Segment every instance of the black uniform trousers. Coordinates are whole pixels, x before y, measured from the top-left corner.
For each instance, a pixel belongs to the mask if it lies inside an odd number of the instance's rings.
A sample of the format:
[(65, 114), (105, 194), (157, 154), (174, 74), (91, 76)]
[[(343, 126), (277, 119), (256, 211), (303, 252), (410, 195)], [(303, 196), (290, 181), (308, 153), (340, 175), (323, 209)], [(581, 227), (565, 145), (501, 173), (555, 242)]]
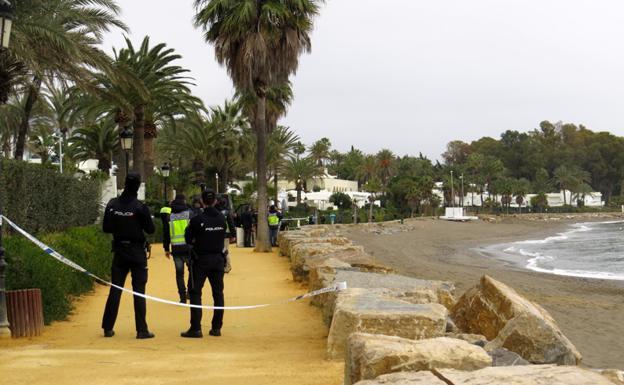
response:
[[(212, 255), (200, 255), (193, 260), (191, 277), (188, 284), (191, 304), (198, 305), (202, 305), (202, 290), (207, 278), (211, 287), (214, 306), (224, 306), (224, 284), (223, 280), (224, 276), (225, 259), (222, 254), (214, 254)], [(201, 330), (202, 308), (191, 308), (191, 325), (190, 329), (194, 331)], [(214, 310), (211, 328), (217, 330), (222, 329), (224, 310)]]
[[(148, 276), (147, 258), (144, 248), (138, 245), (122, 246), (115, 247), (113, 261), (111, 271), (111, 282), (116, 285), (122, 287), (124, 286), (128, 273), (131, 274), (133, 291), (144, 294)], [(101, 327), (105, 330), (113, 330), (117, 317), (122, 291), (111, 286), (107, 300)], [(148, 328), (146, 322), (146, 301), (143, 297), (134, 296), (134, 307), (136, 332), (147, 332)]]
[(253, 239), (252, 231), (252, 227), (245, 227), (243, 228), (244, 232), (244, 247), (252, 247)]

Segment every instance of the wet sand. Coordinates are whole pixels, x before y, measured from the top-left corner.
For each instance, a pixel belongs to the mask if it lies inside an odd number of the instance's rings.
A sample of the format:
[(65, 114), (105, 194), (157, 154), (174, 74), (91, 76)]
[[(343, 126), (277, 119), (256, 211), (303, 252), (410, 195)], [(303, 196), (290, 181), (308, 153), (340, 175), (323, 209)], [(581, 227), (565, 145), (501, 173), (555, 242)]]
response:
[[(309, 305), (309, 300), (261, 309), (240, 311), (226, 311), (222, 338), (208, 337), (212, 312), (204, 312), (203, 325), (205, 337), (201, 339), (183, 339), (178, 334), (189, 327), (189, 310), (179, 307), (148, 302), (147, 322), (157, 337), (151, 340), (135, 340), (132, 298), (124, 294), (113, 338), (104, 338), (99, 327), (108, 289), (99, 285), (94, 293), (83, 297), (77, 302), (74, 314), (68, 322), (59, 322), (45, 329), (41, 337), (19, 340), (0, 340), (0, 385), (25, 384), (90, 384), (95, 385), (126, 384), (174, 385), (203, 384), (299, 384), (320, 385), (341, 383), (343, 376), (343, 363), (325, 361), (327, 331), (318, 309)], [(233, 271), (225, 279), (226, 305), (249, 305), (283, 300), (307, 292), (305, 288), (293, 283), (287, 259), (273, 254), (253, 254), (250, 249), (231, 248)], [(164, 258), (161, 247), (155, 246), (153, 256), (149, 264), (148, 294), (171, 299), (177, 298), (173, 262)], [(211, 299), (209, 285), (205, 285), (204, 298)]]
[(420, 278), (452, 281), (456, 284), (458, 296), (477, 283), (482, 275), (487, 274), (509, 285), (526, 297), (540, 304), (550, 312), (564, 333), (577, 347), (583, 355), (585, 365), (597, 368), (615, 368), (624, 369), (624, 281), (611, 281), (558, 276), (534, 272), (484, 254), (479, 248), (488, 245), (526, 239), (541, 239), (565, 230), (573, 223), (582, 221), (577, 219), (563, 219), (556, 221), (531, 221), (515, 218), (508, 218), (494, 222), (478, 221), (461, 223), (430, 219), (410, 220), (406, 222), (414, 230), (390, 234), (377, 234), (361, 229), (350, 230), (348, 236), (361, 245), (381, 263), (394, 269), (403, 274)]

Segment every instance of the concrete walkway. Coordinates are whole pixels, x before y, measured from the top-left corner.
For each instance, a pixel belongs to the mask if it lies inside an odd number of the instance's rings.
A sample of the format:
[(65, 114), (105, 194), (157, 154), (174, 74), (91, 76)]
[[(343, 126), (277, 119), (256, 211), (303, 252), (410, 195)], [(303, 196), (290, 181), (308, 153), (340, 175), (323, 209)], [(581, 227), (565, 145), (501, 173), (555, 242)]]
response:
[[(136, 340), (131, 297), (124, 293), (114, 338), (103, 338), (100, 323), (108, 288), (97, 285), (95, 292), (78, 300), (73, 316), (66, 322), (60, 322), (46, 328), (43, 336), (30, 339), (0, 341), (0, 384), (89, 384), (93, 385), (144, 384), (272, 384), (341, 384), (344, 364), (337, 362), (329, 362), (324, 359), (327, 330), (323, 325), (320, 313), (306, 301), (262, 309), (239, 311), (226, 311), (222, 338), (208, 337), (212, 312), (204, 312), (203, 326), (205, 335), (203, 339), (182, 339), (178, 334), (189, 327), (189, 310), (148, 301), (147, 316), (149, 327), (157, 336), (151, 340)], [(247, 305), (278, 301), (304, 293), (306, 290), (292, 281), (287, 260), (275, 254), (254, 254), (251, 250), (232, 247), (233, 272), (226, 275), (225, 286), (226, 305)], [(153, 256), (149, 264), (148, 294), (170, 299), (177, 299), (173, 262), (165, 258), (161, 245), (155, 245)], [(211, 300), (210, 289), (206, 284), (203, 298)]]

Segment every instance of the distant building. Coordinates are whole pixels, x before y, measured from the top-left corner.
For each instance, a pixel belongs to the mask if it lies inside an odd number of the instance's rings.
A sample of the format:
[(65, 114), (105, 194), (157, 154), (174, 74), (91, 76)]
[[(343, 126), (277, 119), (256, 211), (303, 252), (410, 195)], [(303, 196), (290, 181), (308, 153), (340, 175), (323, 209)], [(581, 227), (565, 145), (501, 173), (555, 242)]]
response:
[[(483, 194), (476, 192), (466, 192), (463, 200), (461, 197), (461, 193), (456, 190), (455, 206), (461, 206), (463, 201), (463, 207), (482, 207), (484, 202), (488, 200), (490, 196), (488, 192), (483, 192)], [(587, 207), (603, 207), (605, 204), (602, 198), (602, 192), (592, 192), (578, 198), (583, 201), (583, 205)], [(564, 206), (564, 191), (545, 194), (549, 207), (560, 207)], [(436, 182), (432, 191), (432, 193), (438, 197), (442, 203), (444, 201), (443, 186), (442, 182)], [(567, 190), (565, 192), (565, 203), (574, 207), (578, 207), (578, 202), (577, 197)], [(521, 208), (530, 207), (532, 198), (539, 194), (527, 194), (524, 198)], [(513, 195), (510, 207), (518, 208), (519, 206), (516, 202), (516, 197)], [(494, 198), (498, 204), (502, 204), (501, 200), (502, 196), (498, 195)], [(471, 190), (474, 190), (474, 186), (472, 186)]]

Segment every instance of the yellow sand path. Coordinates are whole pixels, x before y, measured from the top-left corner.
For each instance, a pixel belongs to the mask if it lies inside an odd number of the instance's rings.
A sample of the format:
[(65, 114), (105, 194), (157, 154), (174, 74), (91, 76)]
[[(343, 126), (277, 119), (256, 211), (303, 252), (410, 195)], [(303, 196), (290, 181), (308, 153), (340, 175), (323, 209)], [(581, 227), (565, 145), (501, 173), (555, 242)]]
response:
[[(262, 309), (239, 311), (226, 311), (221, 338), (207, 336), (212, 312), (204, 312), (203, 326), (205, 335), (204, 339), (182, 339), (178, 334), (189, 326), (189, 310), (148, 301), (147, 318), (149, 327), (157, 336), (151, 340), (136, 340), (131, 297), (124, 293), (113, 339), (102, 337), (100, 323), (108, 289), (99, 285), (94, 292), (78, 300), (73, 316), (66, 322), (60, 322), (46, 328), (41, 337), (24, 340), (0, 340), (0, 385), (19, 384), (151, 384), (231, 384), (341, 384), (343, 364), (324, 360), (327, 330), (323, 325), (320, 312), (306, 301)], [(233, 247), (232, 252), (233, 271), (225, 278), (226, 305), (247, 305), (278, 301), (304, 293), (305, 289), (292, 282), (287, 260), (275, 254), (255, 254), (249, 249), (240, 249)], [(149, 280), (147, 290), (149, 294), (169, 299), (177, 298), (173, 262), (165, 258), (162, 247), (155, 245), (153, 258), (149, 261)], [(209, 285), (205, 285), (204, 298), (211, 300)]]

